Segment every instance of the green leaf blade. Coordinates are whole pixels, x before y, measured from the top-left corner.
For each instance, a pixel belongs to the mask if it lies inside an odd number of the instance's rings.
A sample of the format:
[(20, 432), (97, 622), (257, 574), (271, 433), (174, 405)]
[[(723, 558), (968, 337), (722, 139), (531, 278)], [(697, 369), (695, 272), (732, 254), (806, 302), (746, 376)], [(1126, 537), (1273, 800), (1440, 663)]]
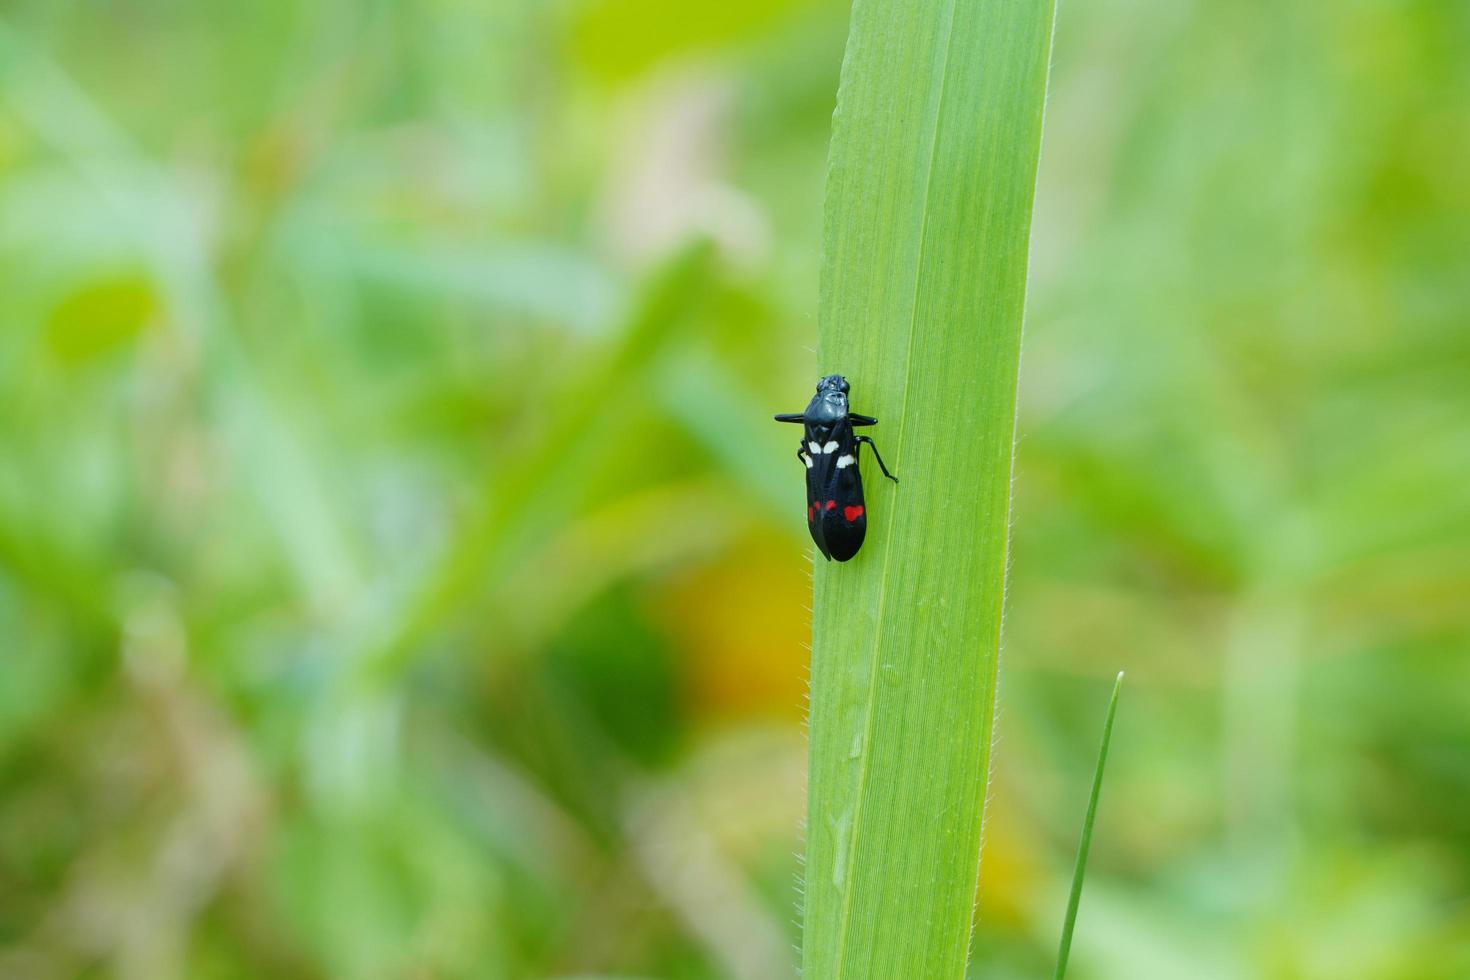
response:
[(870, 537), (862, 552), (846, 565), (819, 564), (815, 578), (812, 711), (804, 960), (806, 976), (963, 976), (967, 955), (988, 772), (1006, 559), (1016, 392), (1028, 245), (1053, 13), (1051, 2), (919, 0), (891, 3), (857, 0), (834, 121), (827, 196), (819, 335), (820, 373), (844, 373), (852, 382), (853, 409), (881, 419), (873, 434), (902, 484), (869, 478)]
[(1115, 680), (1106, 714), (1097, 762), (1095, 767), (1088, 805), (1080, 838), (1067, 909), (1061, 935), (1054, 980), (1063, 980), (1067, 966), (1082, 890), (1104, 773), (1124, 674), (1120, 671)]

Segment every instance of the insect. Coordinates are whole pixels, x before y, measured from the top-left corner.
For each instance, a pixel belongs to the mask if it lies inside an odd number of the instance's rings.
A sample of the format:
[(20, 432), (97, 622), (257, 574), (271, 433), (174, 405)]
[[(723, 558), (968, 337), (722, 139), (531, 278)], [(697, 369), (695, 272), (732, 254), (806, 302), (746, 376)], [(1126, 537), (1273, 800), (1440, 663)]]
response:
[(803, 441), (796, 452), (807, 468), (807, 511), (809, 530), (818, 548), (828, 560), (847, 561), (857, 553), (864, 539), (866, 526), (866, 514), (859, 464), (860, 444), (870, 445), (884, 475), (897, 484), (897, 479), (887, 470), (871, 437), (854, 434), (854, 427), (875, 425), (878, 419), (848, 412), (849, 382), (836, 374), (823, 377), (817, 382), (815, 395), (803, 413), (779, 414), (774, 416), (776, 421), (804, 425)]

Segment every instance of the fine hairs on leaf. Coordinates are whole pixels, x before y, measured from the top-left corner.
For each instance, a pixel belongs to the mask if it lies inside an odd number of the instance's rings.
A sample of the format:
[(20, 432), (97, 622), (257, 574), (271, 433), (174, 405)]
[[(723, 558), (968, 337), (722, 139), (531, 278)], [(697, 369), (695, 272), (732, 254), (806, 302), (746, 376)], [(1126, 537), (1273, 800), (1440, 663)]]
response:
[(1115, 680), (1105, 718), (1099, 753), (1094, 773), (1089, 800), (1080, 838), (1069, 899), (1062, 931), (1054, 980), (1064, 980), (1082, 889), (1100, 793), (1124, 673), (1120, 671)]

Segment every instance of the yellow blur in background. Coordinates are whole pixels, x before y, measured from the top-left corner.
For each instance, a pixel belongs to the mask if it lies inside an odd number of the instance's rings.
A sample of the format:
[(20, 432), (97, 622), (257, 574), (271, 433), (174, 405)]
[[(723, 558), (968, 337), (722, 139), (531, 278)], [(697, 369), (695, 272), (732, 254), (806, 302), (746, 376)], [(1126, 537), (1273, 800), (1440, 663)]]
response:
[[(835, 0), (693, 5), (666, 0), (177, 3), (20, 0), (0, 7), (0, 976), (24, 978), (786, 977), (795, 973), (811, 551), (791, 436), (768, 418), (803, 405), (812, 385), (823, 166), (847, 17)], [(1470, 7), (1432, 0), (1322, 4), (1100, 0), (1061, 5), (1034, 236), (1000, 718), (971, 974), (996, 980), (1049, 975), (1106, 691), (1116, 670), (1129, 671), (1072, 963), (1073, 977), (1417, 980), (1470, 977), (1470, 121)]]

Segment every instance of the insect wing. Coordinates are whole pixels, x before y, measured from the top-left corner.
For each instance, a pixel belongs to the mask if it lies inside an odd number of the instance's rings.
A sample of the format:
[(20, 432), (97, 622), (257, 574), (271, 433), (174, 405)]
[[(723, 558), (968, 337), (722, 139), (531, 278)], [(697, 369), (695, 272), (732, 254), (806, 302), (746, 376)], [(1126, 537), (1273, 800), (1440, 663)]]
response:
[[(821, 479), (816, 515), (818, 522), (813, 525), (813, 538), (820, 536), (819, 547), (834, 560), (846, 561), (855, 555), (863, 543), (866, 527), (865, 503), (855, 443), (850, 427), (843, 426), (833, 434), (837, 443), (833, 451), (822, 454)], [(813, 466), (812, 474), (818, 473), (818, 467)]]
[(813, 432), (810, 426), (805, 431), (808, 454), (806, 460), (807, 516), (809, 530), (814, 542), (825, 558), (832, 559), (823, 534), (822, 505), (827, 485), (830, 481), (830, 472), (835, 464), (835, 458), (821, 451), (825, 443), (817, 440), (823, 437)]

